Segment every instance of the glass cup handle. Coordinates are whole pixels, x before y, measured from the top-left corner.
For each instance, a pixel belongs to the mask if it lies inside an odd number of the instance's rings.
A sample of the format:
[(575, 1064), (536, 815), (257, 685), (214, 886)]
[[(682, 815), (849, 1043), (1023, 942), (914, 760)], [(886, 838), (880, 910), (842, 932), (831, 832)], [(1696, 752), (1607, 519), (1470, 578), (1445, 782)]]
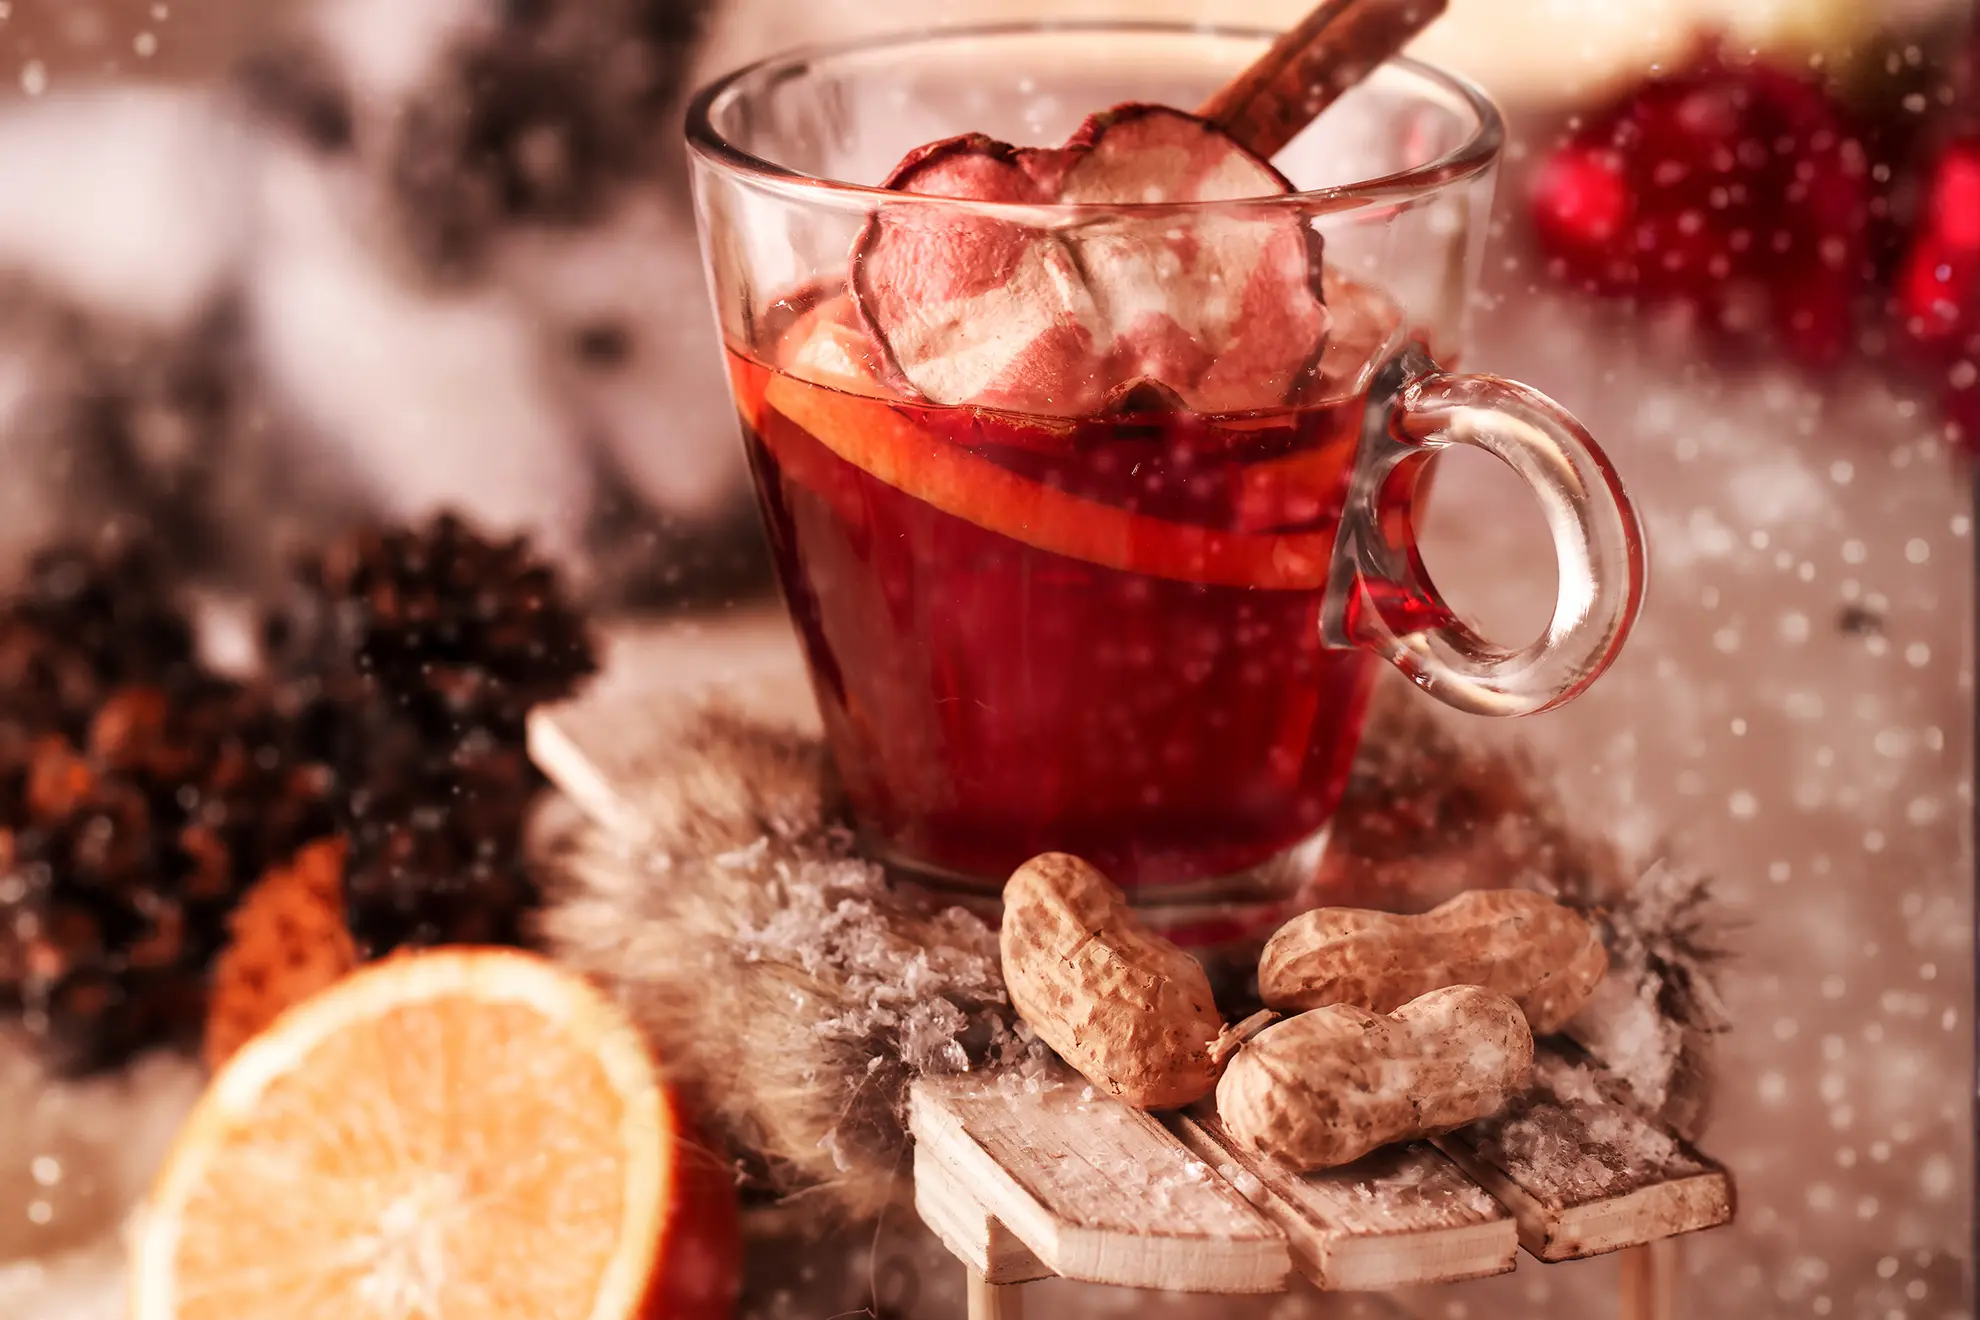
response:
[[(1615, 659), (1639, 611), (1648, 578), (1639, 521), (1608, 460), (1586, 430), (1563, 408), (1535, 390), (1494, 376), (1443, 373), (1420, 346), (1411, 345), (1384, 364), (1376, 379), (1330, 569), (1322, 616), (1322, 639), (1329, 645), (1367, 649), (1388, 659), (1425, 691), (1454, 707), (1476, 714), (1507, 716), (1541, 712), (1577, 696)], [(1412, 493), (1424, 464), (1436, 451), (1460, 443), (1493, 454), (1522, 478), (1540, 501), (1558, 558), (1558, 599), (1544, 634), (1524, 648), (1505, 648), (1487, 640), (1459, 619), (1436, 590), (1416, 548)]]

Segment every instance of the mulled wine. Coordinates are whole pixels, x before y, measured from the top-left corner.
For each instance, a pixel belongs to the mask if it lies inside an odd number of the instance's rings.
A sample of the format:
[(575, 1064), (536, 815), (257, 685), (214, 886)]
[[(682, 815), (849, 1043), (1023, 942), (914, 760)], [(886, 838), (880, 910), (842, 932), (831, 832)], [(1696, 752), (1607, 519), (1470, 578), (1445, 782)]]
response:
[(1208, 415), (1131, 399), (1107, 413), (1065, 417), (907, 401), (890, 395), (843, 297), (797, 307), (760, 347), (731, 346), (731, 377), (785, 594), (802, 638), (842, 787), (864, 835), (877, 853), (926, 873), (998, 878), (1042, 850), (1075, 852), (1127, 887), (1179, 886), (1240, 872), (1280, 853), (1324, 826), (1342, 790), (1375, 660), (1365, 652), (1324, 647), (1319, 627), (1324, 581), (1357, 447), (1372, 369), (1398, 345), (1403, 321), (1375, 290), (1329, 276), (1333, 333), (1300, 405)]
[[(1435, 7), (1401, 6), (1371, 25), (1330, 4), (1281, 42), (1156, 25), (997, 27), (792, 55), (743, 70), (703, 91), (689, 111), (698, 220), (754, 478), (845, 796), (871, 856), (985, 896), (1039, 851), (1078, 853), (1199, 946), (1258, 931), (1305, 898), (1358, 741), (1376, 660), (1392, 664), (1426, 695), (1476, 715), (1528, 715), (1573, 698), (1613, 661), (1644, 598), (1643, 538), (1612, 465), (1570, 414), (1519, 382), (1455, 372), (1501, 133), (1493, 108), (1464, 84), (1389, 54)], [(1431, 455), (1454, 445), (1492, 453), (1532, 488), (1549, 522), (1560, 591), (1543, 634), (1521, 644), (1482, 637), (1443, 605), (1417, 553), (1416, 495)], [(1070, 108), (1109, 101), (1058, 139)]]

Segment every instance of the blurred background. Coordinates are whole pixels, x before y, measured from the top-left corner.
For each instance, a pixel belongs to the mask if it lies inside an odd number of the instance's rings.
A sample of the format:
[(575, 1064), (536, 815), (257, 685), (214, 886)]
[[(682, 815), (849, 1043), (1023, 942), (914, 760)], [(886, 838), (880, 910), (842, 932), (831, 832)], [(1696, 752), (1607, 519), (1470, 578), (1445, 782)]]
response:
[[(1576, 811), (1647, 859), (1666, 854), (1709, 869), (1739, 917), (1709, 1150), (1739, 1175), (1738, 1225), (1684, 1245), (1690, 1316), (1896, 1317), (1971, 1315), (1973, 453), (1980, 438), (1980, 100), (1965, 0), (1458, 0), (1414, 52), (1475, 76), (1502, 102), (1513, 129), (1467, 366), (1526, 379), (1576, 410), (1614, 456), (1649, 525), (1654, 584), (1641, 628), (1615, 672), (1567, 711), (1483, 735), (1527, 741), (1555, 766)], [(494, 526), (524, 529), (615, 609), (710, 608), (770, 592), (705, 301), (676, 137), (686, 89), (733, 64), (803, 40), (979, 18), (1106, 13), (1285, 26), (1306, 4), (1028, 0), (0, 0), (0, 581), (50, 538), (120, 523), (215, 591), (252, 590), (285, 546), (366, 513), (406, 517), (449, 503)], [(117, 1314), (112, 1227), (166, 1133), (192, 1082), (162, 1063), (78, 1087), (1, 1053), (0, 1122), (0, 1313), (28, 1318)], [(1493, 624), (1532, 624), (1552, 585), (1506, 565), (1543, 563), (1541, 523), (1511, 479), (1455, 456), (1427, 553), (1452, 597)], [(1580, 1316), (1611, 1304), (1614, 1264), (1595, 1260), (1405, 1300), (1421, 1316)], [(1638, 145), (1626, 171), (1604, 153), (1626, 121)], [(1100, 1312), (1130, 1304), (1092, 1291), (1063, 1301)], [(42, 1177), (56, 1148), (73, 1175)]]

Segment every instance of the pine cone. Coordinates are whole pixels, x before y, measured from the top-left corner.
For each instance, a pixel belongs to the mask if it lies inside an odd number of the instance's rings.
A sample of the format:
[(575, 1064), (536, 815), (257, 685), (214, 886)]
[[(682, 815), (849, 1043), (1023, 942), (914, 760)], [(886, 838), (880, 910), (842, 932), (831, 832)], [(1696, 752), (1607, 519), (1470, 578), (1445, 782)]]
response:
[[(0, 878), (0, 958), (28, 1027), (51, 1047), (60, 1066), (83, 1069), (114, 1061), (151, 1040), (182, 1037), (192, 1022), (178, 1015), (203, 976), (203, 963), (188, 936), (188, 910), (180, 877), (159, 836), (165, 832), (146, 793), (134, 783), (85, 770), (76, 777), (80, 792), (56, 816), (36, 818), (8, 833), (7, 871)], [(37, 767), (83, 765), (75, 750), (52, 738), (42, 743)]]
[(265, 693), (209, 679), (174, 700), (155, 687), (118, 688), (96, 709), (80, 747), (56, 733), (39, 736), (9, 804), (0, 867), (0, 979), (31, 1032), (42, 1038), (58, 1066), (80, 1071), (114, 1064), (147, 1045), (192, 1039), (204, 1017), (207, 967), (224, 939), (225, 922), (249, 877), (332, 827), (327, 778), (318, 769), (294, 763)]
[(311, 689), (302, 704), (376, 702), (396, 721), (408, 720), (438, 745), (479, 732), (503, 742), (520, 741), (528, 708), (566, 695), (597, 667), (584, 620), (562, 597), (553, 568), (532, 556), (526, 538), (495, 540), (480, 537), (455, 515), (441, 514), (421, 529), (364, 528), (298, 568), (299, 592), (286, 613), (271, 617), (264, 632), (277, 670)]
[(349, 851), (347, 893), (349, 925), (364, 957), (406, 946), (457, 942), (516, 943), (538, 892), (523, 862), (523, 831), (530, 804), (544, 783), (525, 751), (525, 719), (531, 706), (565, 696), (596, 667), (584, 620), (562, 597), (553, 568), (531, 556), (525, 541), (483, 539), (456, 517), (442, 514), (420, 530), (367, 528), (301, 566), (297, 599), (266, 627), (270, 653), (284, 675), (283, 698), (300, 740), (338, 771)]
[(451, 943), (522, 943), (524, 920), (540, 896), (524, 860), (523, 830), (540, 780), (520, 748), (460, 749), (444, 763), (424, 756), (397, 768), (382, 768), (370, 785), (353, 794), (348, 828), (352, 851), (347, 897), (350, 928), (369, 957), (403, 947)]
[(247, 885), (287, 864), (305, 843), (335, 836), (350, 879), (316, 896), (338, 912), (353, 957), (442, 942), (517, 942), (538, 894), (523, 861), (523, 823), (542, 782), (524, 752), (524, 720), (531, 705), (565, 695), (594, 665), (583, 622), (521, 540), (487, 541), (444, 515), (421, 530), (377, 529), (355, 535), (304, 566), (296, 600), (267, 626), (274, 681), (245, 686), (206, 674), (195, 657), (192, 629), (148, 560), (132, 551), (59, 550), (38, 559), (26, 591), (0, 609), (0, 1009), (17, 1010), (62, 1067), (110, 1066), (147, 1045), (194, 1038), (208, 1014), (207, 975)]
[(228, 921), (230, 939), (215, 963), (205, 1026), (203, 1058), (214, 1070), (283, 1011), (332, 984), (358, 965), (358, 953), (343, 916), (344, 842), (333, 837), (304, 846), (288, 864), (275, 867), (250, 887)]
[(0, 718), (34, 732), (58, 732), (79, 743), (91, 713), (112, 688), (145, 683), (173, 692), (198, 678), (193, 632), (161, 567), (134, 548), (108, 541), (99, 546), (66, 545), (45, 550), (32, 561), (24, 588), (0, 610)]

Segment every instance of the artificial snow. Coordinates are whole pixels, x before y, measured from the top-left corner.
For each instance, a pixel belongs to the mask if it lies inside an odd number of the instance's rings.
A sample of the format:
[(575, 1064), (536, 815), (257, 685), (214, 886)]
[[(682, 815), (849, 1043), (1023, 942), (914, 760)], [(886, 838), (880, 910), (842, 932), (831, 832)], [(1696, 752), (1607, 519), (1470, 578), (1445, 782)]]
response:
[[(1682, 1246), (1689, 1286), (1679, 1311), (1694, 1318), (1957, 1314), (1972, 1172), (1972, 653), (1974, 581), (1969, 470), (1944, 441), (1930, 404), (1869, 365), (1823, 380), (1715, 361), (1710, 346), (1646, 347), (1630, 314), (1537, 286), (1525, 268), (1503, 273), (1479, 310), (1475, 367), (1521, 377), (1570, 405), (1605, 445), (1648, 521), (1652, 575), (1644, 616), (1617, 666), (1571, 707), (1486, 734), (1521, 741), (1556, 766), (1570, 812), (1666, 870), (1651, 875), (1677, 902), (1687, 873), (1706, 876), (1735, 917), (1719, 1002), (1697, 1005), (1721, 1025), (1702, 1149), (1729, 1166), (1739, 1186), (1739, 1221)], [(1448, 553), (1429, 564), (1459, 608), (1503, 619), (1551, 584), (1523, 491), (1492, 473), (1467, 489), (1438, 488)], [(1606, 1028), (1586, 1043), (1655, 1099), (1658, 1063), (1674, 1044), (1654, 989), (1623, 979), (1603, 988), (1591, 1010)], [(1549, 1272), (1544, 1306), (1512, 1280), (1451, 1291), (1472, 1313), (1567, 1314), (1607, 1304), (1593, 1265)], [(1809, 1259), (1828, 1264), (1819, 1282), (1799, 1271)], [(1900, 1266), (1888, 1282), (1872, 1275), (1884, 1258)], [(1905, 1294), (1914, 1282), (1929, 1293), (1929, 1307)], [(1625, 930), (1620, 964), (1637, 958)]]
[(1703, 1172), (1703, 1166), (1664, 1131), (1627, 1108), (1616, 1105), (1613, 1089), (1605, 1089), (1597, 1071), (1544, 1053), (1536, 1061), (1532, 1093), (1504, 1116), (1473, 1127), (1471, 1134), (1484, 1158), (1506, 1169), (1521, 1187), (1546, 1189), (1566, 1204), (1624, 1194), (1646, 1184)]
[[(1576, 820), (1646, 859), (1666, 851), (1709, 876), (1745, 918), (1727, 981), (1720, 1085), (1703, 1145), (1739, 1179), (1740, 1221), (1681, 1247), (1689, 1288), (1678, 1313), (1701, 1320), (1965, 1315), (1972, 1178), (1972, 523), (1966, 471), (1947, 451), (1923, 389), (1913, 398), (1872, 367), (1823, 381), (1717, 361), (1710, 347), (1648, 343), (1641, 321), (1551, 290), (1511, 254), (1474, 318), (1467, 367), (1507, 371), (1572, 406), (1607, 446), (1649, 524), (1653, 578), (1644, 620), (1618, 666), (1573, 707), (1487, 734), (1532, 745), (1557, 766)], [(112, 298), (135, 318), (180, 318), (235, 268), (230, 144), (220, 135), (182, 136), (178, 113), (95, 140), (100, 129), (149, 112), (138, 94), (88, 102), (32, 61), (16, 72), (49, 116), (23, 102), (5, 109), (0, 154), (29, 179), (52, 159), (93, 180), (69, 197), (40, 184), (12, 195), (25, 220), (0, 232), (0, 265), (36, 267), (41, 282), (81, 306)], [(0, 1112), (39, 1118), (0, 1126), (0, 1181), (22, 1215), (0, 1232), (0, 1313), (23, 1320), (109, 1320), (121, 1311), (116, 1208), (46, 1197), (92, 1178), (134, 1193), (198, 1082), (189, 1064), (164, 1064), (90, 1092), (0, 1080)], [(1387, 1299), (1206, 1301), (1055, 1282), (1029, 1286), (1033, 1314), (1205, 1317), (1414, 1316), (1452, 1320), (1612, 1313), (1616, 1265), (1603, 1259)], [(961, 1276), (950, 1257), (896, 1217), (854, 1247), (799, 1254), (781, 1242), (752, 1262), (753, 1315), (805, 1317), (859, 1309), (877, 1291), (885, 1316), (961, 1314)], [(1526, 494), (1476, 468), (1439, 488), (1430, 566), (1461, 609), (1517, 623), (1553, 590)], [(290, 371), (325, 373), (294, 400), (374, 389), (436, 429), (479, 415), (460, 391), (415, 380), (425, 355), (354, 377), (322, 316), (334, 299), (264, 303), (269, 326), (291, 315)], [(1617, 979), (1629, 1002), (1604, 1002), (1602, 1056), (1650, 1096), (1672, 1050), (1646, 983)], [(499, 348), (531, 327), (538, 288), (557, 281), (531, 274), (461, 319), (406, 317), (396, 333), (454, 334)], [(303, 408), (389, 498), (421, 428), (361, 435), (369, 414)], [(538, 425), (566, 381), (548, 371), (527, 380), (526, 416), (495, 432), (506, 446), (548, 444), (575, 460), (583, 427)], [(640, 409), (612, 399), (568, 414), (608, 418), (610, 449), (641, 456), (661, 489), (675, 442), (641, 444)], [(680, 359), (721, 405), (713, 347), (690, 309), (669, 298), (644, 309), (657, 330), (683, 325)], [(297, 251), (293, 279), (330, 280), (381, 255)], [(516, 509), (472, 466), (452, 474), (466, 502)], [(588, 511), (544, 508), (519, 516), (561, 519), (549, 539), (576, 542)], [(552, 352), (586, 311), (563, 303), (540, 327)], [(944, 1061), (939, 1024), (909, 1034), (918, 1056)], [(390, 289), (373, 299), (380, 323), (402, 311)], [(1494, 256), (1517, 253), (1517, 227), (1494, 235)], [(837, 3), (812, 16), (823, 27), (860, 8)], [(788, 947), (764, 920), (763, 949)], [(1538, 1152), (1546, 1133), (1514, 1133)], [(400, 71), (362, 74), (398, 86)]]
[(28, 1038), (14, 1030), (0, 1032), (0, 1158), (0, 1314), (16, 1320), (111, 1320), (122, 1317), (125, 1297), (122, 1263), (124, 1228), (204, 1082), (203, 1070), (188, 1059), (165, 1053), (146, 1055), (116, 1074), (79, 1080), (58, 1079), (42, 1067)]

